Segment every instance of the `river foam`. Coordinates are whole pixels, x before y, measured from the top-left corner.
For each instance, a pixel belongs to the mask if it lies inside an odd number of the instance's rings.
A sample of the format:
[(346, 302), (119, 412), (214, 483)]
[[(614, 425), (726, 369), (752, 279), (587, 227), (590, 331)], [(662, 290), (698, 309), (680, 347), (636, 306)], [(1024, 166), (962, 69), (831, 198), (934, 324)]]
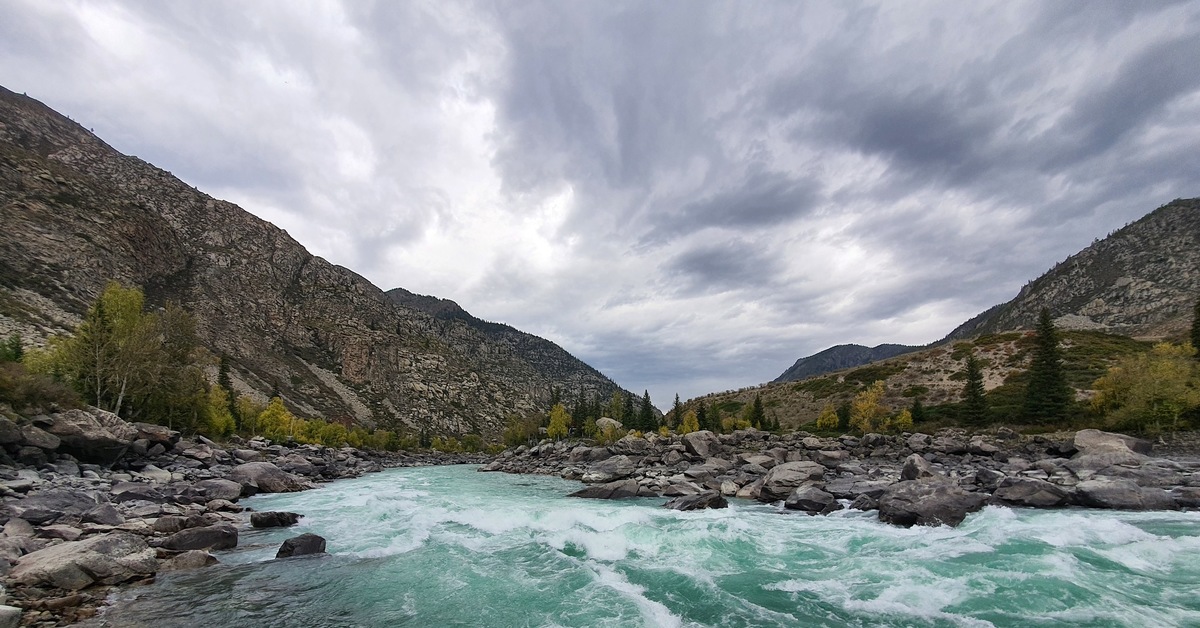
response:
[[(877, 626), (1200, 625), (1200, 567), (1192, 558), (1200, 548), (1200, 517), (1195, 513), (1121, 513), (1077, 510), (1037, 511), (989, 507), (970, 516), (959, 528), (899, 528), (879, 523), (872, 512), (842, 511), (830, 517), (812, 517), (737, 499), (725, 510), (678, 512), (660, 508), (662, 500), (595, 501), (565, 497), (578, 485), (554, 478), (475, 473), (472, 467), (392, 470), (302, 493), (254, 497), (246, 503), (259, 510), (291, 510), (306, 515), (294, 529), (244, 532), (240, 549), (221, 555), (224, 566), (167, 576), (108, 611), (110, 625), (141, 625), (129, 618), (157, 616), (156, 628), (197, 625), (326, 626)], [(316, 559), (271, 561), (280, 541), (303, 531), (326, 536), (331, 556)]]

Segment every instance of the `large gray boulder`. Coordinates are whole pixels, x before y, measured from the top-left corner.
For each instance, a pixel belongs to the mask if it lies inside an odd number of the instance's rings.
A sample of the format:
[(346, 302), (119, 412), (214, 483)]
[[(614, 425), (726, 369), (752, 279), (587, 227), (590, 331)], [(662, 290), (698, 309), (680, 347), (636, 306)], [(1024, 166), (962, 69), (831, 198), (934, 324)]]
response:
[(1004, 478), (999, 484), (992, 496), (992, 502), (1003, 505), (1023, 507), (1044, 508), (1053, 508), (1063, 506), (1068, 503), (1070, 496), (1067, 490), (1057, 485), (1035, 478), (1017, 476)]
[(298, 513), (281, 511), (268, 511), (264, 512), (255, 512), (251, 514), (251, 527), (256, 528), (289, 527), (298, 523), (302, 515)]
[(683, 435), (681, 439), (685, 449), (691, 454), (703, 458), (713, 457), (721, 445), (719, 437), (709, 430), (701, 430)]
[(886, 489), (878, 501), (879, 519), (884, 522), (905, 527), (916, 525), (932, 526), (939, 525), (956, 526), (962, 522), (967, 514), (980, 510), (986, 503), (987, 497), (980, 494), (967, 492), (954, 483), (937, 479), (901, 481)]
[(598, 432), (603, 433), (606, 429), (614, 433), (619, 433), (625, 429), (621, 422), (609, 417), (602, 417), (596, 420), (596, 425)]
[(812, 461), (795, 461), (776, 465), (769, 470), (764, 478), (760, 493), (759, 500), (769, 502), (786, 499), (792, 492), (797, 487), (808, 482), (822, 480), (827, 469), (823, 466)]
[[(101, 422), (97, 415), (78, 409), (52, 415), (46, 430), (61, 440), (60, 451), (70, 454), (81, 461), (110, 467), (125, 454), (134, 439), (126, 437), (137, 434), (134, 430), (118, 417), (106, 417), (106, 422)], [(120, 434), (114, 434), (110, 427), (117, 430)]]
[(602, 484), (590, 486), (570, 494), (573, 497), (596, 499), (619, 499), (639, 496), (640, 487), (637, 481), (632, 479), (624, 480), (618, 480)]
[(1132, 479), (1096, 479), (1081, 482), (1076, 485), (1076, 499), (1082, 505), (1095, 508), (1126, 510), (1176, 510), (1179, 506), (1171, 493), (1162, 489), (1138, 486)]
[(56, 436), (40, 428), (33, 425), (25, 425), (20, 428), (23, 442), (28, 446), (47, 451), (53, 451), (57, 449), (62, 441)]
[(636, 466), (631, 458), (624, 455), (618, 455), (591, 465), (583, 476), (582, 481), (586, 483), (605, 483), (628, 477), (634, 473)]
[(227, 478), (242, 485), (242, 495), (252, 495), (258, 493), (276, 493), (295, 492), (310, 489), (311, 485), (307, 482), (286, 472), (269, 462), (248, 462), (237, 466), (232, 469)]
[(832, 494), (810, 485), (797, 487), (788, 497), (785, 502), (785, 508), (793, 510), (799, 510), (811, 515), (825, 515), (842, 509), (843, 507)]
[(929, 461), (919, 454), (915, 453), (908, 456), (903, 465), (900, 476), (901, 480), (913, 480), (943, 477), (933, 466)]
[(160, 546), (166, 549), (176, 551), (199, 550), (215, 550), (230, 549), (236, 547), (238, 542), (238, 530), (231, 524), (217, 524), (216, 525), (188, 528), (175, 533), (163, 540)]
[(18, 517), (36, 525), (48, 525), (60, 520), (78, 519), (84, 512), (100, 504), (103, 500), (94, 492), (67, 488), (53, 488), (6, 504), (5, 509), (10, 517)]
[(204, 491), (204, 496), (209, 500), (214, 500), (221, 499), (231, 501), (235, 501), (240, 497), (242, 488), (240, 483), (231, 480), (221, 479), (206, 479), (195, 483), (194, 486)]
[(149, 547), (140, 536), (124, 532), (113, 532), (79, 541), (66, 542), (33, 552), (20, 558), (10, 575), (12, 579), (31, 585), (47, 584), (61, 589), (76, 590), (95, 584), (111, 585), (152, 575), (156, 572), (158, 566), (155, 550)]
[(290, 538), (285, 541), (277, 552), (276, 558), (281, 558), (304, 555), (325, 553), (326, 549), (326, 540), (322, 537), (318, 535), (310, 533), (306, 533), (296, 537)]
[(718, 491), (706, 491), (692, 495), (684, 495), (676, 497), (670, 500), (663, 505), (665, 508), (683, 511), (727, 508), (728, 502), (724, 496)]
[(1094, 429), (1086, 429), (1076, 432), (1073, 443), (1080, 454), (1086, 455), (1108, 452), (1131, 452), (1141, 455), (1149, 455), (1152, 450), (1152, 442), (1130, 436), (1102, 431)]

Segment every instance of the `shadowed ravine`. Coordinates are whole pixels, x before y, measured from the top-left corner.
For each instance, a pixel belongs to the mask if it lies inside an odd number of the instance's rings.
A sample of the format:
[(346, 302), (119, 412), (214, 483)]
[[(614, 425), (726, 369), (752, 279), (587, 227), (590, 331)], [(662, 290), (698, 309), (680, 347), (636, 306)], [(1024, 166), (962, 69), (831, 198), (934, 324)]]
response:
[[(307, 515), (296, 528), (243, 534), (240, 549), (220, 555), (223, 566), (162, 576), (151, 586), (126, 589), (95, 625), (134, 626), (153, 618), (155, 626), (240, 625), (279, 626), (736, 626), (805, 625), (852, 626), (1185, 625), (1200, 622), (1200, 565), (1192, 559), (1200, 548), (1200, 512), (1033, 511), (991, 507), (970, 516), (959, 528), (899, 528), (878, 522), (874, 514), (845, 510), (823, 518), (783, 512), (772, 506), (734, 499), (726, 510), (679, 512), (658, 508), (663, 499), (599, 501), (563, 497), (579, 485), (555, 478), (476, 473), (473, 466), (395, 469), (305, 492), (251, 498), (246, 504), (260, 510), (290, 510)], [(281, 540), (308, 530), (329, 538), (330, 556), (271, 561)]]

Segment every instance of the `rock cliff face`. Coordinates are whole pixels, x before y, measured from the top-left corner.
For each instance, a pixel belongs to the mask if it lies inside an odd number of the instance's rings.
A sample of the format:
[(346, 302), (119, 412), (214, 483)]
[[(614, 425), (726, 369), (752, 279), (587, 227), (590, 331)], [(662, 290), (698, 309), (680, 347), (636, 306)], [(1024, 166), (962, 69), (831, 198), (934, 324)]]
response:
[(258, 397), (275, 388), (300, 415), (353, 420), (368, 426), (426, 428), (444, 432), (495, 431), (508, 415), (544, 410), (552, 387), (612, 394), (616, 384), (551, 343), (510, 329), (498, 334), (478, 319), (432, 315), (424, 307), (390, 298), (361, 276), (310, 254), (284, 231), (226, 202), (209, 197), (170, 174), (134, 157), (122, 155), (78, 125), (34, 100), (0, 88), (0, 285), (0, 332), (18, 331), (30, 339), (71, 328), (109, 279), (143, 287), (151, 306), (174, 300), (195, 314), (203, 343), (215, 354), (230, 358), (235, 389)]
[(1033, 328), (1041, 308), (1047, 308), (1062, 328), (1093, 329), (1128, 335), (1162, 336), (1182, 331), (1191, 321), (1191, 309), (1200, 293), (1200, 199), (1180, 199), (1163, 206), (1072, 256), (1023, 288), (1013, 300), (989, 309), (955, 329), (946, 339), (961, 339), (981, 334)]

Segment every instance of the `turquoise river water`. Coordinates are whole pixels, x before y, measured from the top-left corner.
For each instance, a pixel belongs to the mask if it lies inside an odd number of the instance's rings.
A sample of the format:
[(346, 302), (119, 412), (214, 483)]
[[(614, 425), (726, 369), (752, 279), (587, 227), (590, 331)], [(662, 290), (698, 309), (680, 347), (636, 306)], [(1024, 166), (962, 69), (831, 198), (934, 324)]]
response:
[[(609, 502), (565, 497), (580, 485), (556, 478), (477, 473), (473, 466), (394, 469), (300, 493), (255, 497), (243, 502), (258, 510), (288, 510), (306, 515), (299, 525), (285, 530), (243, 532), (239, 549), (219, 554), (222, 566), (162, 576), (152, 585), (124, 590), (102, 617), (105, 625), (125, 626), (707, 626), (1200, 626), (1200, 513), (1123, 513), (1077, 510), (1039, 511), (990, 507), (969, 517), (959, 528), (899, 528), (879, 523), (874, 514), (846, 510), (827, 517), (811, 517), (763, 504), (732, 499), (729, 509), (679, 513), (661, 508), (662, 498)], [(329, 555), (272, 561), (279, 542), (305, 531), (327, 537)]]

